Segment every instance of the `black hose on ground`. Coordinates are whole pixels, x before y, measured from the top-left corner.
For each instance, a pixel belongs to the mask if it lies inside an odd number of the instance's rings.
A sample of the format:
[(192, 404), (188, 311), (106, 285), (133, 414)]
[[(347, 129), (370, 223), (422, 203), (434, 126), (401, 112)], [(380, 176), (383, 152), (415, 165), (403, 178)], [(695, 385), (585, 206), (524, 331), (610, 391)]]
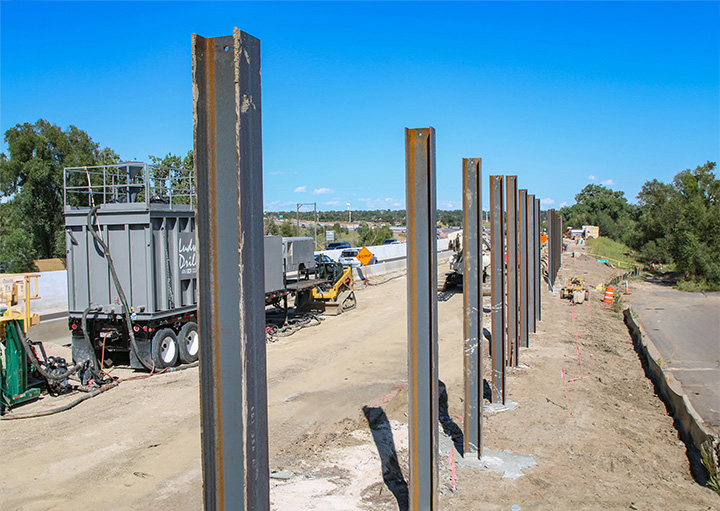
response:
[(1, 416), (0, 420), (13, 420), (42, 417), (65, 411), (74, 407), (80, 403), (96, 396), (119, 385), (115, 382), (110, 384), (100, 387), (81, 396), (75, 400), (63, 406), (56, 408), (33, 413), (21, 414), (16, 414), (12, 413), (7, 415)]
[(82, 364), (77, 364), (68, 368), (68, 370), (60, 374), (55, 374), (47, 372), (38, 359), (31, 347), (28, 339), (27, 339), (19, 322), (16, 320), (13, 322), (19, 338), (29, 360), (33, 366), (42, 376), (48, 380), (58, 381), (63, 380), (78, 371), (82, 366)]
[(153, 371), (153, 366), (147, 364), (142, 357), (138, 348), (135, 337), (132, 325), (129, 307), (125, 294), (118, 277), (115, 268), (109, 249), (102, 239), (96, 231), (93, 225), (93, 217), (97, 215), (97, 211), (100, 205), (93, 206), (87, 216), (87, 226), (93, 237), (101, 247), (106, 258), (116, 290), (120, 299), (127, 328), (130, 341), (131, 348), (137, 358), (144, 367), (149, 370)]

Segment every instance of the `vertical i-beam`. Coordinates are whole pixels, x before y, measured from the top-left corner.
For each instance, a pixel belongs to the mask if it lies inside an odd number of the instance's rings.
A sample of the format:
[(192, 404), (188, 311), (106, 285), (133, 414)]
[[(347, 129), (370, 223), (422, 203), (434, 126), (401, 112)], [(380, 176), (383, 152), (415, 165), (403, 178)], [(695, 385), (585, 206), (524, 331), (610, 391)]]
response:
[(535, 198), (535, 213), (534, 218), (536, 241), (534, 260), (535, 264), (535, 313), (537, 322), (541, 321), (541, 303), (540, 284), (542, 277), (540, 263), (541, 245), (539, 237), (540, 235), (540, 199)]
[(524, 348), (528, 348), (528, 270), (527, 263), (528, 259), (527, 220), (527, 189), (520, 189), (518, 195), (518, 237), (519, 241), (518, 246), (519, 250), (518, 265), (518, 306), (519, 310), (518, 321), (518, 333), (519, 345)]
[(528, 259), (527, 263), (528, 275), (528, 287), (527, 291), (528, 299), (528, 322), (529, 332), (536, 333), (535, 294), (535, 289), (538, 284), (537, 280), (538, 278), (535, 272), (535, 255), (537, 243), (539, 242), (539, 234), (535, 230), (535, 195), (529, 194), (527, 197), (527, 211), (528, 217), (527, 221)]
[(491, 256), (491, 266), (492, 270), (491, 289), (492, 330), (491, 334), (492, 382), (492, 402), (505, 404), (506, 344), (504, 313), (504, 249), (503, 218), (504, 214), (503, 199), (503, 176), (490, 176)]
[(464, 305), (464, 374), (465, 394), (464, 453), (477, 453), (478, 457), (482, 457), (482, 407), (483, 403), (482, 336), (483, 327), (482, 304), (482, 167), (481, 158), (463, 159), (463, 203), (464, 219), (463, 223), (464, 279), (463, 289)]
[(548, 288), (552, 291), (554, 284), (555, 252), (556, 237), (555, 230), (555, 209), (550, 209), (547, 214), (548, 232)]
[(269, 510), (269, 474), (264, 299), (264, 271), (260, 51), (259, 40), (235, 28), (233, 36), (209, 38), (192, 35), (193, 62), (194, 149), (196, 173), (199, 304), (198, 317), (203, 341), (199, 346), (204, 509), (209, 510), (233, 509), (261, 511)]
[(408, 351), (409, 460), (410, 464), (409, 511), (429, 511), (437, 509), (438, 463), (438, 368), (437, 290), (435, 130), (431, 127), (420, 129), (405, 129), (406, 168), (407, 252), (408, 263), (407, 278), (408, 321), (407, 326)]
[(507, 343), (506, 354), (508, 365), (517, 366), (518, 362), (517, 297), (517, 180), (517, 176), (506, 176), (505, 186), (506, 202), (506, 217), (505, 221), (506, 225), (507, 275), (507, 288), (506, 293), (507, 297), (506, 308), (507, 334)]

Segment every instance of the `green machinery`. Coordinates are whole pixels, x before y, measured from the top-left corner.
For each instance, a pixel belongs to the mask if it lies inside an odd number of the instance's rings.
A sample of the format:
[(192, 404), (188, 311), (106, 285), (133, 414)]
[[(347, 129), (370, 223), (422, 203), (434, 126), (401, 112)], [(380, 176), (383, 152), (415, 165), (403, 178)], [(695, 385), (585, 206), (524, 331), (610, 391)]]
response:
[[(5, 409), (39, 397), (44, 380), (32, 378), (30, 366), (21, 338), (30, 326), (37, 324), (39, 320), (38, 315), (30, 313), (30, 300), (38, 298), (37, 293), (37, 274), (15, 274), (11, 275), (3, 275), (0, 284), (0, 300), (2, 304), (0, 308), (0, 408)], [(31, 291), (34, 278), (34, 292)]]
[[(19, 329), (25, 328), (22, 320), (3, 321), (0, 319), (0, 386), (1, 394), (0, 398), (3, 408), (9, 408), (16, 405), (39, 397), (41, 390), (40, 386), (43, 382), (39, 380), (35, 382), (29, 383), (29, 366), (26, 354), (20, 339)], [(7, 312), (0, 308), (0, 313)]]

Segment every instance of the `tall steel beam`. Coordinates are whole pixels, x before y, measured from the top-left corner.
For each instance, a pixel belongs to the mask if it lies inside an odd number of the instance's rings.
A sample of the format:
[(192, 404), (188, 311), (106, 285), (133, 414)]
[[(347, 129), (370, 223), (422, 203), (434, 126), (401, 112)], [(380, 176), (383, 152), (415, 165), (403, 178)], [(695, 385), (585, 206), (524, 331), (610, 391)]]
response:
[(548, 287), (552, 292), (553, 285), (555, 282), (555, 240), (555, 209), (549, 209), (548, 212)]
[(464, 218), (463, 222), (464, 282), (463, 286), (464, 308), (464, 376), (465, 398), (464, 429), (464, 453), (477, 453), (480, 458), (482, 453), (483, 358), (482, 341), (483, 333), (482, 296), (482, 165), (481, 158), (463, 159), (463, 204)]
[(535, 256), (537, 244), (539, 243), (539, 234), (535, 229), (535, 195), (530, 193), (527, 197), (527, 210), (528, 218), (527, 222), (528, 258), (527, 264), (528, 272), (528, 288), (527, 292), (528, 300), (528, 322), (529, 332), (536, 333), (535, 291), (538, 284), (538, 277), (535, 271)]
[(269, 510), (269, 483), (264, 278), (260, 40), (236, 29), (232, 36), (211, 38), (192, 35), (193, 75), (194, 142), (196, 176), (199, 302), (198, 315), (202, 339), (199, 355), (204, 506), (206, 510)]
[(431, 128), (405, 129), (406, 170), (407, 244), (408, 269), (407, 279), (408, 322), (407, 327), (408, 349), (409, 459), (410, 464), (409, 511), (427, 511), (437, 509), (438, 495), (438, 397), (437, 264), (435, 130)]
[(528, 242), (527, 237), (528, 233), (527, 224), (527, 189), (520, 189), (518, 195), (518, 248), (519, 252), (518, 263), (518, 307), (519, 311), (518, 316), (518, 341), (520, 346), (525, 348), (528, 347), (528, 270), (527, 264), (528, 258)]
[(535, 216), (534, 214), (535, 231), (537, 238), (535, 256), (534, 258), (535, 262), (535, 313), (537, 322), (541, 321), (541, 304), (540, 283), (542, 280), (542, 276), (540, 267), (541, 245), (539, 238), (540, 234), (540, 199), (536, 198), (535, 201)]
[(506, 354), (508, 364), (514, 366), (518, 365), (518, 345), (517, 312), (518, 307), (517, 280), (517, 193), (517, 176), (506, 176), (505, 180), (506, 210), (506, 248), (507, 258), (506, 263), (507, 267), (506, 292), (507, 297), (506, 306), (507, 343)]
[(493, 402), (505, 403), (506, 349), (506, 336), (504, 312), (504, 280), (505, 276), (504, 263), (504, 235), (503, 176), (490, 176), (491, 255), (492, 276), (491, 281), (491, 299), (492, 321), (491, 343), (492, 373), (492, 388)]

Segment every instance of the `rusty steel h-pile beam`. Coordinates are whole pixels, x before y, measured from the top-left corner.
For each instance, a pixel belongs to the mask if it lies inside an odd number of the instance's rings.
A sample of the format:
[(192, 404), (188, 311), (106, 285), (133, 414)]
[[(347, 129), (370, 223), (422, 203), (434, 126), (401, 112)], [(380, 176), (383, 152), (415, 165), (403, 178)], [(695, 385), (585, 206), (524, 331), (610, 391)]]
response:
[(527, 207), (527, 189), (520, 189), (518, 195), (518, 275), (518, 342), (519, 346), (525, 348), (529, 346), (528, 333), (529, 335), (528, 320), (528, 268), (527, 264), (528, 260), (528, 231), (527, 226), (528, 222)]
[(528, 194), (526, 206), (527, 216), (527, 238), (528, 242), (527, 253), (528, 289), (527, 288), (528, 310), (528, 328), (530, 333), (536, 333), (535, 289), (539, 286), (539, 276), (535, 270), (535, 257), (537, 246), (539, 242), (539, 234), (535, 229), (535, 194)]
[(490, 176), (491, 256), (492, 275), (491, 280), (491, 301), (492, 321), (491, 344), (492, 374), (492, 402), (505, 404), (506, 347), (505, 313), (504, 278), (504, 233), (503, 176)]
[(506, 319), (507, 337), (506, 357), (508, 365), (518, 366), (518, 333), (517, 324), (518, 303), (517, 289), (518, 285), (517, 264), (517, 176), (506, 176), (505, 180), (506, 204), (506, 218), (505, 222), (506, 244), (506, 294), (507, 298), (505, 315)]
[(535, 288), (535, 314), (536, 322), (541, 321), (541, 304), (540, 283), (542, 279), (541, 266), (541, 245), (539, 237), (540, 235), (540, 199), (535, 198), (534, 228), (536, 236), (536, 240), (534, 260), (535, 264), (534, 278)]
[(207, 38), (192, 34), (193, 74), (194, 142), (196, 173), (199, 301), (198, 314), (202, 338), (200, 346), (200, 379), (204, 508), (208, 510), (232, 509), (262, 511), (269, 510), (268, 426), (265, 327), (261, 104), (260, 41), (236, 28), (232, 36)]
[(464, 378), (465, 398), (464, 431), (464, 453), (477, 453), (478, 457), (482, 457), (482, 417), (483, 395), (483, 352), (482, 348), (483, 328), (482, 303), (483, 246), (482, 237), (482, 158), (470, 158), (462, 160), (463, 200), (463, 228), (464, 274), (463, 293), (464, 315)]
[(562, 227), (562, 217), (553, 209), (548, 210), (548, 266), (549, 288), (553, 290), (561, 262), (563, 240)]
[(437, 510), (438, 494), (438, 424), (439, 416), (438, 365), (436, 192), (435, 141), (435, 129), (430, 128), (405, 129), (407, 233), (407, 299), (408, 303), (407, 326), (408, 350), (409, 461), (409, 511)]

